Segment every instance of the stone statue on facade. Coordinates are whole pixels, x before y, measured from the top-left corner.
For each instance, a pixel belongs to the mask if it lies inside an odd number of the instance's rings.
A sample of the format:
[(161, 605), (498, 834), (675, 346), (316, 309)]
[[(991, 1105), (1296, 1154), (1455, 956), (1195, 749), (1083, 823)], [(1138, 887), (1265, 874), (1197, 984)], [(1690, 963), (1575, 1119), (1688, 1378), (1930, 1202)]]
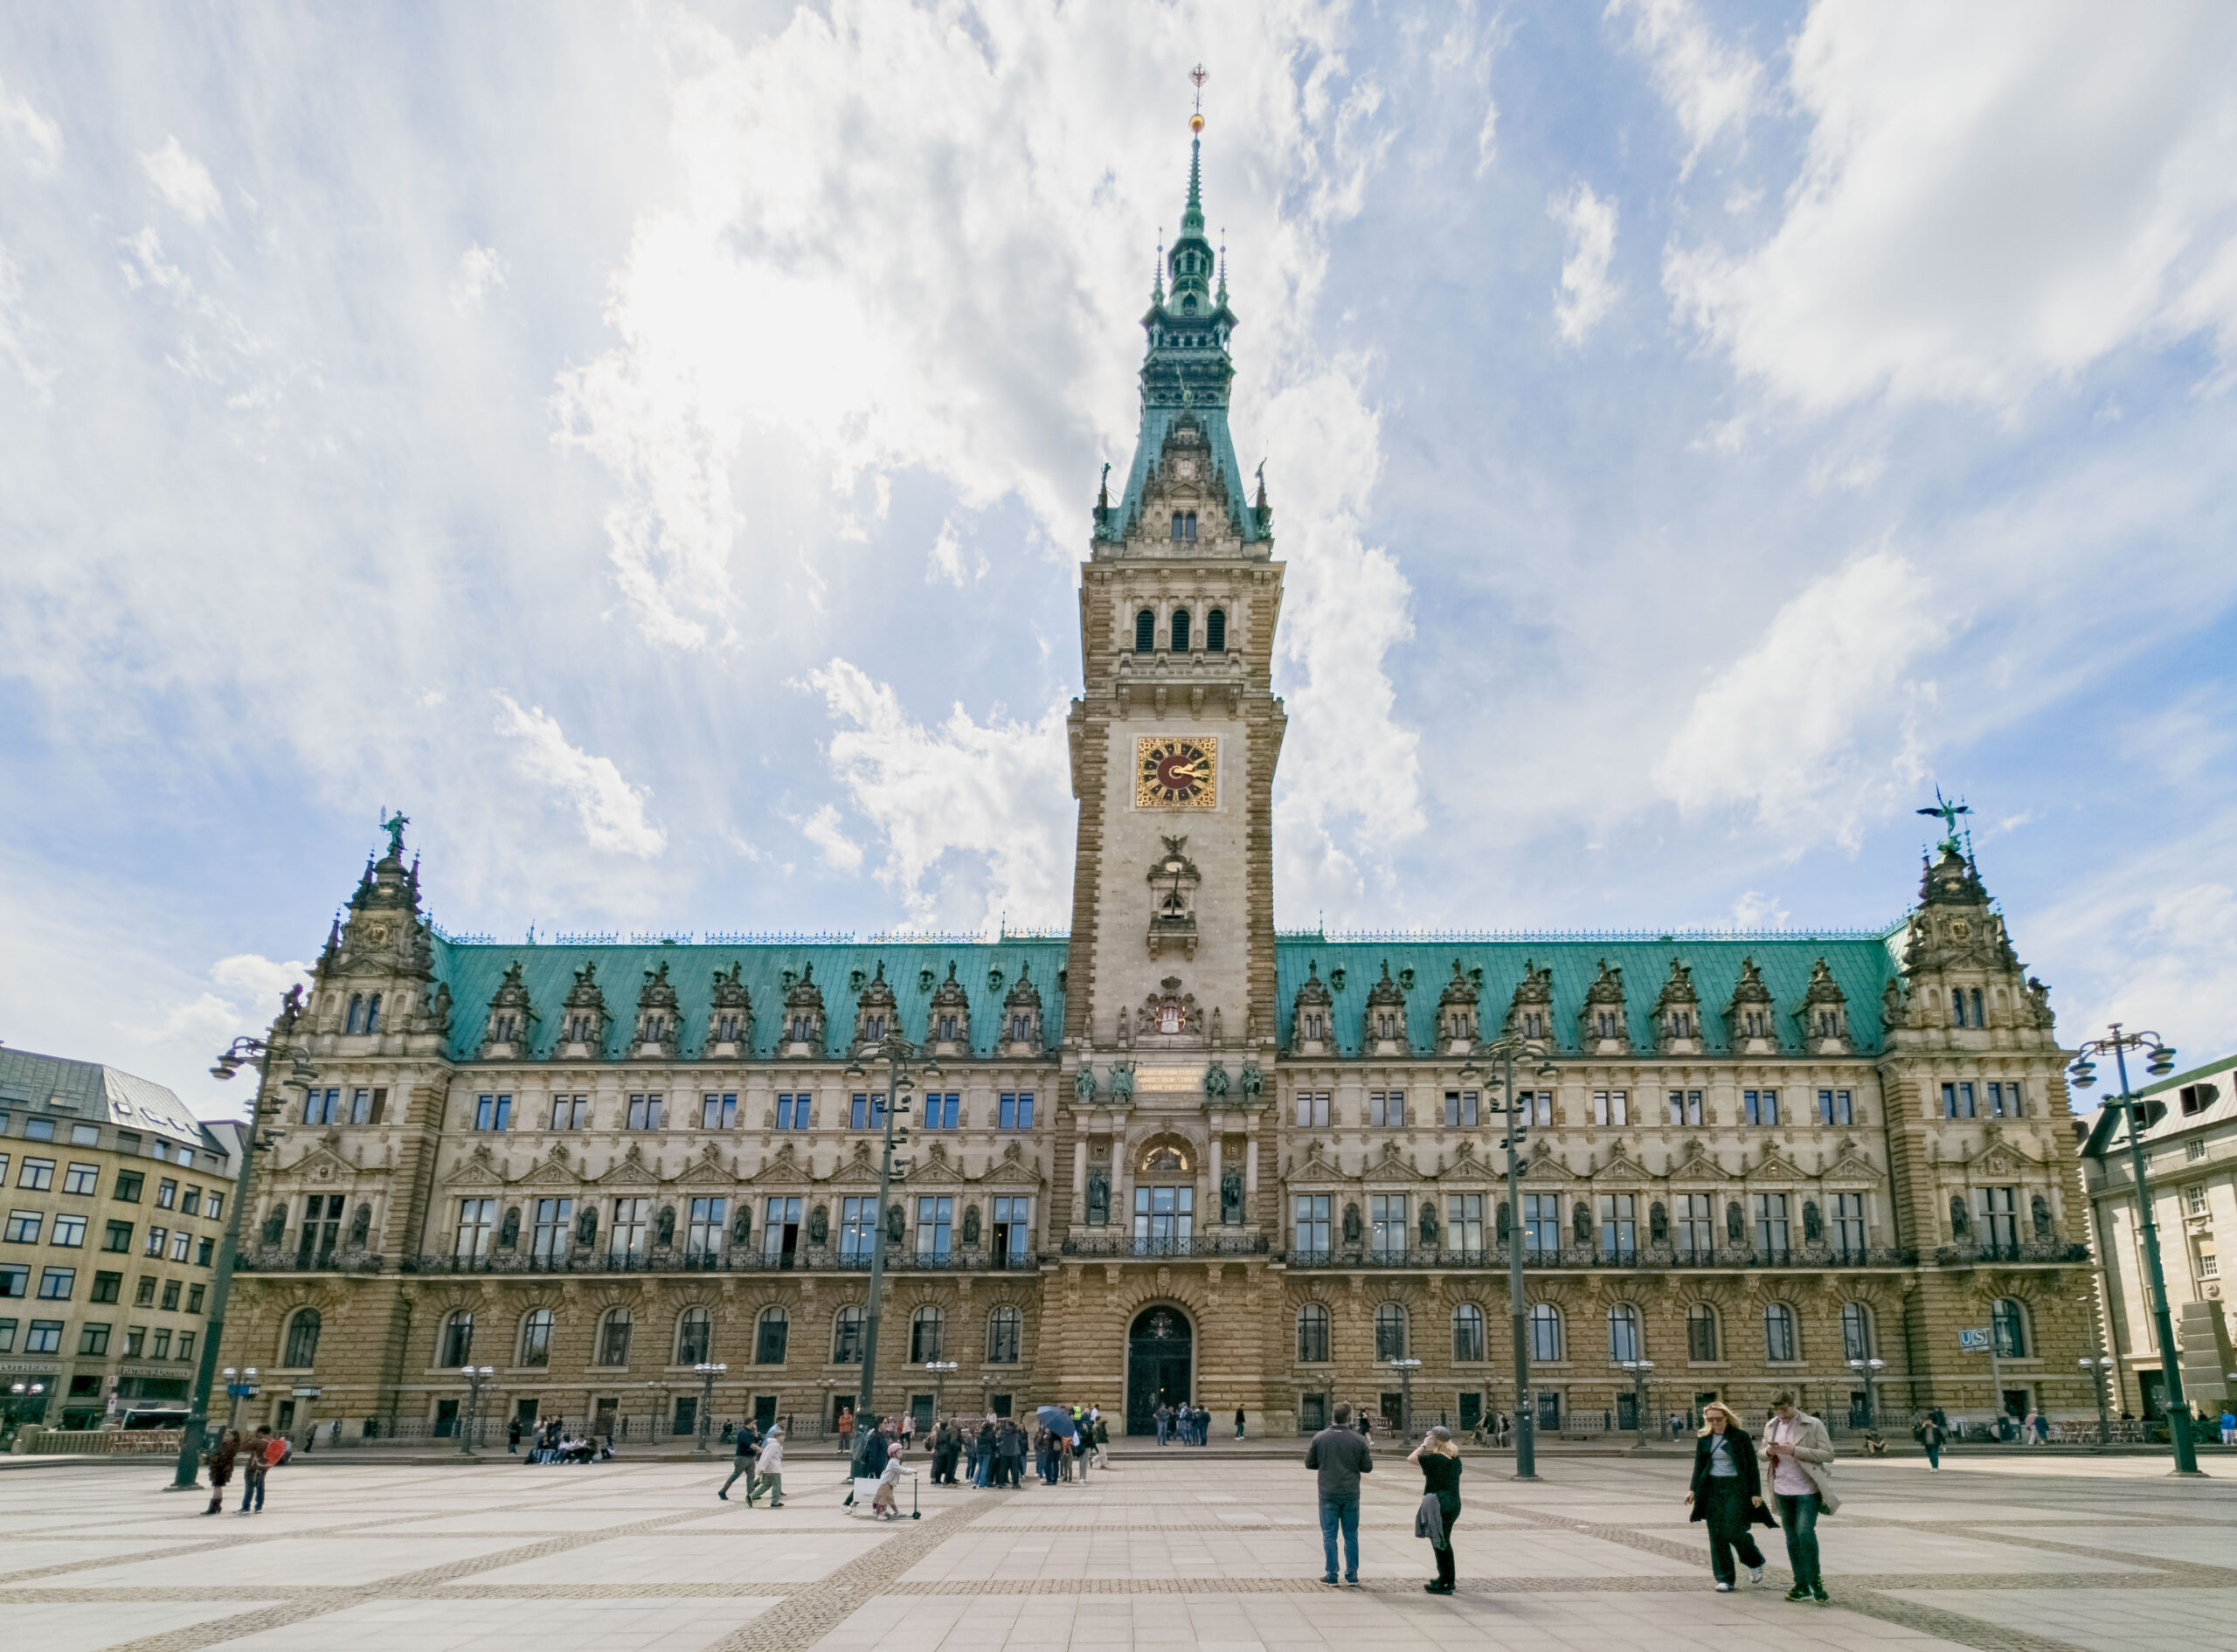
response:
[(732, 1225), (731, 1238), (734, 1245), (740, 1248), (748, 1247), (751, 1237), (751, 1213), (750, 1205), (741, 1202)]
[(1225, 1098), (1229, 1095), (1230, 1080), (1222, 1062), (1215, 1059), (1208, 1068), (1203, 1082), (1207, 1100), (1217, 1100)]
[(1114, 1065), (1108, 1072), (1106, 1082), (1109, 1096), (1113, 1103), (1130, 1102), (1133, 1098), (1135, 1071), (1133, 1064), (1129, 1061)]
[(1434, 1200), (1425, 1198), (1420, 1204), (1418, 1226), (1421, 1244), (1426, 1249), (1437, 1248), (1440, 1237), (1440, 1229)]
[(1264, 1086), (1264, 1075), (1255, 1059), (1245, 1060), (1239, 1076), (1239, 1089), (1241, 1096), (1247, 1101), (1256, 1101), (1262, 1096)]
[(1344, 1207), (1342, 1218), (1342, 1236), (1346, 1246), (1356, 1246), (1361, 1241), (1362, 1224), (1359, 1206), (1354, 1202), (1347, 1202)]
[(1107, 1173), (1099, 1168), (1091, 1172), (1087, 1186), (1087, 1219), (1089, 1226), (1103, 1226), (1108, 1223), (1110, 1196), (1110, 1184)]
[(285, 1231), (286, 1217), (286, 1206), (281, 1204), (274, 1206), (262, 1226), (262, 1241), (267, 1247), (276, 1247), (280, 1243)]
[(1243, 1179), (1239, 1169), (1230, 1165), (1222, 1172), (1220, 1188), (1222, 1222), (1226, 1225), (1239, 1225), (1243, 1220)]
[(905, 1232), (905, 1216), (903, 1205), (897, 1200), (888, 1206), (885, 1223), (888, 1242), (897, 1247), (904, 1241)]
[(517, 1206), (510, 1206), (506, 1209), (501, 1225), (498, 1239), (499, 1248), (509, 1252), (516, 1249), (521, 1225), (521, 1208)]
[(661, 1207), (656, 1219), (656, 1245), (661, 1248), (668, 1248), (673, 1247), (676, 1218), (674, 1206), (664, 1206)]
[(1074, 1086), (1075, 1103), (1082, 1107), (1090, 1107), (1094, 1104), (1098, 1091), (1097, 1082), (1091, 1067), (1084, 1064), (1074, 1075)]
[(594, 1245), (597, 1237), (598, 1218), (595, 1206), (585, 1206), (578, 1217), (576, 1227), (576, 1239), (578, 1248), (587, 1248)]
[(350, 1231), (350, 1244), (354, 1248), (363, 1249), (368, 1244), (372, 1214), (370, 1204), (361, 1202), (356, 1209)]
[(981, 1230), (980, 1207), (974, 1203), (965, 1208), (962, 1223), (962, 1238), (966, 1246), (976, 1246), (980, 1241)]
[(818, 1204), (811, 1209), (807, 1225), (807, 1236), (811, 1246), (822, 1247), (828, 1242), (829, 1229), (829, 1217), (827, 1205)]

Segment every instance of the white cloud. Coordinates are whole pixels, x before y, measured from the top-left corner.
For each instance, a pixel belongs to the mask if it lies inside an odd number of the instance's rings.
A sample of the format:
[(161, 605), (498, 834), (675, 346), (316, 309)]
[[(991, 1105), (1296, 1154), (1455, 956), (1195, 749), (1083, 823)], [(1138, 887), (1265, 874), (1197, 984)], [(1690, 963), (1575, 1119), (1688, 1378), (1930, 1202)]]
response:
[(480, 308), (488, 293), (506, 286), (510, 270), (506, 259), (494, 249), (477, 244), (471, 245), (461, 258), (458, 271), (450, 287), (450, 299), (454, 308), (462, 315)]
[(1588, 184), (1579, 181), (1569, 195), (1548, 201), (1548, 214), (1565, 228), (1568, 246), (1560, 273), (1560, 292), (1554, 312), (1562, 338), (1572, 343), (1580, 343), (1611, 308), (1621, 288), (1608, 278), (1617, 227), (1617, 211), (1614, 198), (1597, 196)]
[(2237, 348), (2237, 8), (2172, 4), (2114, 10), (2077, 0), (1924, 8), (1821, 0), (1792, 44), (1788, 88), (1811, 128), (1804, 162), (1775, 232), (1748, 250), (1671, 246), (1664, 281), (1678, 313), (1728, 352), (1736, 370), (1782, 397), (1816, 410), (1867, 397), (1967, 403), (2007, 412), (2045, 382), (2065, 380), (2122, 347), (2212, 332), (2226, 356)]
[(1652, 79), (1692, 145), (1680, 165), (1680, 176), (1689, 174), (1703, 151), (1728, 126), (1742, 131), (1762, 98), (1763, 67), (1749, 51), (1719, 40), (1691, 0), (1610, 0), (1604, 15), (1611, 21), (1628, 14), (1631, 22), (1631, 47), (1651, 60)]
[(1776, 896), (1752, 889), (1744, 892), (1735, 904), (1730, 919), (1732, 927), (1742, 930), (1783, 929), (1788, 926), (1790, 915)]
[(929, 554), (925, 577), (927, 583), (945, 582), (959, 589), (985, 578), (990, 567), (983, 550), (973, 550), (968, 556), (969, 566), (966, 570), (966, 551), (952, 518), (945, 520)]
[(644, 859), (658, 855), (666, 848), (666, 833), (646, 815), (649, 790), (629, 784), (611, 759), (590, 755), (568, 743), (559, 724), (539, 707), (525, 710), (505, 694), (495, 695), (502, 708), (495, 724), (497, 734), (512, 741), (515, 768), (523, 778), (536, 782), (571, 807), (589, 847)]
[(143, 153), (139, 157), (142, 170), (168, 204), (189, 221), (199, 225), (224, 215), (221, 196), (206, 166), (184, 151), (176, 135), (170, 135), (162, 148)]
[[(1007, 917), (1014, 925), (1068, 922), (1073, 815), (1063, 702), (1031, 724), (1001, 719), (980, 724), (958, 704), (936, 729), (910, 720), (890, 688), (836, 658), (806, 680), (845, 726), (830, 741), (829, 759), (855, 811), (869, 822), (885, 846), (876, 877), (903, 895), (913, 922), (984, 930)], [(862, 862), (862, 851), (840, 832), (836, 811), (827, 806), (802, 829), (842, 871)]]
[(1942, 646), (1949, 629), (1928, 579), (1903, 557), (1881, 550), (1860, 556), (1806, 587), (1777, 612), (1760, 642), (1700, 690), (1653, 773), (1657, 785), (1686, 812), (1728, 805), (1751, 805), (1763, 822), (1804, 842), (1827, 833), (1853, 847), (1863, 825), (1914, 787), (1923, 771), (1920, 711), (1933, 703), (1935, 684), (1911, 679), (1912, 663)]
[(311, 966), (300, 961), (278, 962), (256, 954), (239, 954), (218, 960), (207, 972), (213, 988), (171, 1003), (151, 1019), (114, 1021), (113, 1029), (142, 1048), (187, 1047), (218, 1052), (238, 1035), (262, 1033), (278, 1011), (281, 996), (291, 987), (308, 985)]
[(4, 245), (0, 245), (0, 358), (12, 363), (19, 377), (43, 405), (51, 403), (53, 372), (34, 358), (30, 336), (34, 326), (24, 309), (20, 271)]
[(846, 835), (838, 808), (828, 804), (821, 806), (800, 825), (803, 835), (815, 846), (825, 863), (835, 870), (850, 874), (860, 870), (865, 856), (862, 847)]
[(24, 156), (27, 169), (38, 176), (51, 176), (61, 156), (63, 145), (59, 127), (24, 96), (9, 94), (4, 80), (0, 80), (0, 135), (5, 135)]

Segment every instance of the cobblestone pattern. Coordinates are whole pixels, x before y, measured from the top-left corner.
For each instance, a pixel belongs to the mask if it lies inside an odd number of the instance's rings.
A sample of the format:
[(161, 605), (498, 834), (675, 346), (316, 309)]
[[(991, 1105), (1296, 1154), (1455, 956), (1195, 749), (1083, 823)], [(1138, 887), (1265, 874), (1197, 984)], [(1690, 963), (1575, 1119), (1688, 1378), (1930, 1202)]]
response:
[(963, 1507), (909, 1524), (866, 1555), (817, 1583), (790, 1586), (793, 1591), (785, 1600), (709, 1649), (707, 1652), (804, 1652), (876, 1595), (892, 1592), (905, 1573), (952, 1537), (960, 1535), (986, 1509), (975, 1495)]

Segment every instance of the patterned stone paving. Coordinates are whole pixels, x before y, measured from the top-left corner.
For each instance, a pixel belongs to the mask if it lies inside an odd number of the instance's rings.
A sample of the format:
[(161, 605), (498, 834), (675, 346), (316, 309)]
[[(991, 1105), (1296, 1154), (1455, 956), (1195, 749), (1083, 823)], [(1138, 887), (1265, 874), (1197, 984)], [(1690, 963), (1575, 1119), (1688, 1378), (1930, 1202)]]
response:
[(1311, 1477), (1296, 1462), (1269, 1455), (1244, 1461), (1144, 1457), (1080, 1485), (1003, 1493), (918, 1486), (925, 1518), (878, 1526), (843, 1510), (837, 1465), (814, 1460), (795, 1468), (783, 1511), (716, 1502), (722, 1469), (656, 1462), (566, 1469), (353, 1459), (280, 1470), (263, 1514), (207, 1517), (141, 1464), (0, 1472), (0, 1640), (38, 1652), (180, 1652), (204, 1648), (333, 1652), (607, 1652), (619, 1648), (722, 1652), (872, 1652), (939, 1648), (1252, 1652), (1496, 1645), (1549, 1652), (1743, 1652), (1797, 1645), (2018, 1652), (2123, 1652), (2137, 1642), (2237, 1649), (2237, 1479), (2177, 1483), (2151, 1459), (1963, 1461), (1935, 1476), (1908, 1460), (1844, 1466), (1845, 1509), (1820, 1524), (1832, 1608), (1788, 1605), (1778, 1534), (1763, 1534), (1772, 1566), (1762, 1588), (1711, 1593), (1702, 1531), (1685, 1520), (1682, 1459), (1548, 1458), (1541, 1484), (1517, 1485), (1501, 1459), (1471, 1459), (1457, 1544), (1463, 1589), (1447, 1600), (1422, 1594), (1429, 1553), (1411, 1535), (1418, 1476), (1395, 1460), (1366, 1483), (1361, 1589), (1324, 1586)]

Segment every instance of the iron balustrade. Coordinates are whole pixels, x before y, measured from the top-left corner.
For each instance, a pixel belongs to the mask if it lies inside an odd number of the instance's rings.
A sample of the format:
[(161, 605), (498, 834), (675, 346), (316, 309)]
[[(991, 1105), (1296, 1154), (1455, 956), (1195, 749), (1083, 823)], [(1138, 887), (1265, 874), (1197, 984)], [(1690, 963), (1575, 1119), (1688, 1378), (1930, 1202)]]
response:
[(1061, 1242), (1060, 1254), (1066, 1256), (1159, 1258), (1256, 1255), (1270, 1254), (1270, 1243), (1264, 1235), (1236, 1234), (1213, 1234), (1170, 1239), (1151, 1239), (1126, 1236), (1068, 1238)]
[[(1682, 1255), (1664, 1247), (1607, 1255), (1592, 1247), (1570, 1246), (1555, 1253), (1525, 1248), (1525, 1268), (1554, 1272), (1587, 1268), (1641, 1270), (1682, 1268), (1796, 1268), (1914, 1267), (1920, 1258), (1915, 1249), (1887, 1248), (1835, 1249), (1819, 1247), (1790, 1248), (1783, 1251), (1761, 1254), (1749, 1247), (1729, 1247)], [(1279, 1258), (1291, 1268), (1480, 1268), (1506, 1267), (1510, 1255), (1506, 1246), (1486, 1250), (1451, 1251), (1427, 1248), (1379, 1252), (1368, 1247), (1280, 1253)]]
[[(398, 1272), (424, 1275), (536, 1275), (690, 1274), (868, 1273), (871, 1262), (866, 1247), (861, 1254), (845, 1255), (817, 1248), (776, 1255), (743, 1248), (718, 1254), (574, 1252), (560, 1256), (537, 1256), (501, 1252), (478, 1257), (434, 1253), (401, 1260)], [(1037, 1269), (1042, 1253), (956, 1248), (945, 1252), (918, 1252), (889, 1246), (884, 1266), (891, 1272), (1004, 1272)]]

